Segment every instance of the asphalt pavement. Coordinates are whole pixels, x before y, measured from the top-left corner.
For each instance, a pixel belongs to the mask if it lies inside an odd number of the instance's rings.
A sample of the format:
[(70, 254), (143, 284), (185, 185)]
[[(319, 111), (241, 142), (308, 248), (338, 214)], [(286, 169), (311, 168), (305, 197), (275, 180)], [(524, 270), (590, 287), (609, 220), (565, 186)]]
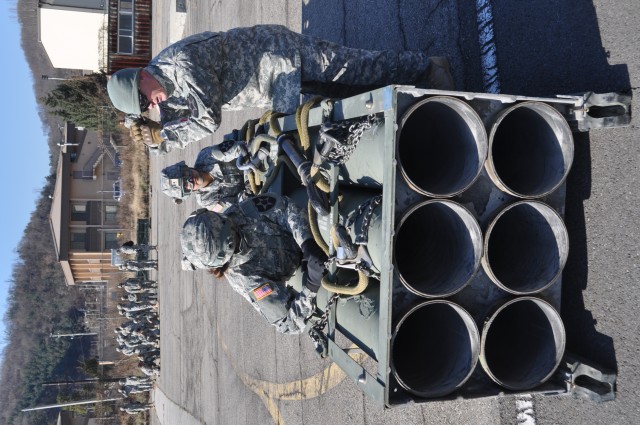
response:
[[(600, 404), (572, 397), (535, 394), (531, 398), (510, 396), (417, 403), (385, 410), (367, 398), (343, 372), (328, 360), (317, 359), (307, 337), (278, 336), (241, 297), (203, 272), (185, 272), (180, 269), (179, 231), (186, 216), (197, 207), (192, 199), (176, 206), (157, 189), (160, 169), (183, 159), (191, 165), (200, 150), (264, 111), (250, 109), (223, 115), (223, 124), (215, 135), (165, 157), (152, 157), (152, 240), (158, 244), (162, 369), (155, 393), (154, 424), (183, 424), (393, 424), (640, 424), (638, 363), (640, 348), (638, 306), (640, 302), (640, 219), (637, 211), (640, 194), (640, 138), (637, 116), (627, 128), (594, 130), (575, 135), (575, 159), (567, 184), (565, 219), (570, 239), (569, 259), (563, 273), (561, 314), (567, 331), (567, 348), (618, 373), (616, 401)], [(523, 2), (504, 0), (467, 2), (406, 0), (394, 2), (376, 0), (234, 1), (187, 1), (187, 15), (175, 13), (175, 2), (153, 2), (154, 53), (183, 36), (207, 30), (219, 30), (262, 23), (279, 23), (297, 31), (357, 47), (426, 50), (430, 55), (449, 56), (458, 90), (484, 92), (488, 77), (499, 82), (500, 93), (539, 96), (585, 92), (632, 91), (634, 114), (638, 109), (638, 88), (640, 84), (640, 11), (635, 0), (575, 0)], [(486, 11), (486, 2), (491, 6), (491, 16), (478, 19), (478, 10)], [(480, 36), (489, 25), (493, 32)]]

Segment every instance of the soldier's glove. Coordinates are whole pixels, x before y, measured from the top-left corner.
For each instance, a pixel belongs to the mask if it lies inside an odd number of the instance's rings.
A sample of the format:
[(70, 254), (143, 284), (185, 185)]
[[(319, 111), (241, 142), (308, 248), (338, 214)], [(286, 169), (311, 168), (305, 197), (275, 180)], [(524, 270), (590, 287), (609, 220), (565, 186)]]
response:
[(325, 270), (325, 264), (328, 258), (322, 249), (318, 246), (314, 240), (310, 239), (302, 243), (303, 263), (306, 263), (307, 273), (307, 279), (305, 285), (311, 292), (318, 293)]
[(157, 145), (161, 144), (165, 140), (161, 135), (162, 125), (156, 122), (152, 121), (148, 121), (143, 125), (141, 125), (141, 131), (143, 139), (143, 143), (148, 146)]
[(158, 145), (164, 141), (161, 135), (162, 126), (158, 123), (150, 120), (139, 120), (131, 123), (130, 132), (131, 136), (134, 142), (141, 142), (150, 147)]

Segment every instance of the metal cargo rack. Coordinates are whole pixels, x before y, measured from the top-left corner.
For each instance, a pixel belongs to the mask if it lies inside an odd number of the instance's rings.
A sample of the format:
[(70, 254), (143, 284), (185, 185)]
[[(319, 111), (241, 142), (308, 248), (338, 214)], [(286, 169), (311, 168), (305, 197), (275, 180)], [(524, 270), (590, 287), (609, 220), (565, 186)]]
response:
[[(496, 217), (519, 201), (538, 202), (548, 206), (559, 217), (563, 217), (566, 188), (565, 179), (573, 154), (573, 149), (562, 150), (560, 162), (567, 162), (562, 178), (534, 195), (521, 194), (491, 176), (496, 174), (495, 166), (485, 164), (486, 150), (466, 162), (478, 162), (479, 172), (465, 184), (454, 188), (444, 195), (433, 194), (415, 184), (400, 164), (399, 139), (413, 111), (432, 102), (443, 102), (445, 106), (465, 105), (458, 113), (461, 122), (478, 118), (481, 127), (470, 130), (472, 137), (486, 138), (482, 143), (493, 140), (498, 123), (515, 108), (530, 108), (561, 117), (542, 124), (551, 127), (551, 132), (572, 131), (586, 131), (592, 128), (627, 125), (630, 118), (630, 97), (614, 94), (601, 95), (590, 93), (581, 95), (546, 98), (433, 90), (393, 85), (344, 99), (331, 101), (331, 113), (327, 114), (326, 104), (310, 109), (308, 125), (312, 145), (319, 143), (319, 130), (323, 121), (337, 123), (374, 116), (378, 119), (374, 130), (365, 132), (345, 165), (324, 167), (332, 186), (330, 215), (317, 220), (325, 242), (330, 240), (329, 229), (341, 214), (336, 203), (338, 191), (362, 198), (381, 195), (381, 205), (371, 220), (377, 223), (380, 235), (368, 241), (370, 250), (377, 250), (378, 274), (363, 294), (369, 303), (365, 315), (359, 297), (347, 297), (331, 305), (326, 333), (328, 356), (349, 375), (360, 389), (379, 404), (388, 407), (414, 402), (460, 398), (464, 399), (522, 393), (559, 394), (582, 394), (597, 400), (608, 400), (614, 397), (615, 375), (564, 351), (564, 328), (551, 330), (558, 346), (555, 363), (549, 374), (525, 390), (509, 384), (499, 385), (481, 366), (488, 360), (475, 352), (484, 341), (476, 341), (471, 355), (476, 357), (461, 382), (451, 390), (414, 390), (399, 381), (393, 367), (393, 348), (395, 327), (406, 320), (405, 313), (433, 303), (466, 311), (473, 322), (463, 325), (478, 330), (476, 338), (491, 321), (492, 314), (514, 300), (530, 299), (544, 309), (561, 311), (561, 271), (539, 290), (512, 290), (496, 284), (485, 268), (476, 263), (469, 278), (461, 288), (437, 294), (423, 294), (403, 282), (396, 261), (396, 239), (406, 213), (431, 202), (453, 202), (468, 212), (478, 222), (482, 240)], [(283, 174), (272, 186), (273, 191), (307, 202), (298, 185)], [(353, 345), (340, 346), (338, 334), (343, 336), (368, 356), (367, 367), (353, 359)], [(294, 115), (278, 119), (283, 134), (298, 132)], [(332, 295), (323, 288), (318, 295), (318, 307), (322, 309)], [(435, 120), (444, 120), (443, 126), (457, 127), (437, 111)], [(431, 155), (411, 147), (408, 156)], [(425, 324), (425, 328), (436, 328), (443, 324), (439, 321)], [(417, 120), (428, 128), (429, 119), (420, 116)], [(300, 285), (300, 275), (292, 279), (294, 287)], [(329, 271), (334, 277), (338, 271), (333, 264)]]

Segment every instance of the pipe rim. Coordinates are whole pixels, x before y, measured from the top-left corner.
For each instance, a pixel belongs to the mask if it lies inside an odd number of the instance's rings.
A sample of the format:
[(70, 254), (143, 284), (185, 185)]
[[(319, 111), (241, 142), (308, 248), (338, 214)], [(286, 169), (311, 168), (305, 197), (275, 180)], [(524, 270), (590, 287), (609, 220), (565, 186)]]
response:
[[(391, 340), (391, 360), (390, 364), (392, 373), (400, 386), (410, 393), (420, 397), (431, 398), (441, 397), (447, 395), (463, 386), (472, 375), (478, 363), (480, 352), (480, 333), (476, 324), (473, 318), (467, 311), (457, 304), (447, 300), (426, 300), (415, 306), (405, 313), (395, 326)], [(410, 387), (399, 375), (393, 359), (393, 350), (398, 332), (407, 319), (411, 316), (418, 310), (426, 307), (440, 304), (448, 307), (457, 313), (464, 323), (469, 333), (469, 340), (472, 356), (471, 363), (465, 376), (452, 388), (437, 388), (430, 391), (420, 391)]]
[[(572, 165), (575, 150), (572, 132), (566, 120), (559, 111), (546, 103), (535, 101), (525, 101), (512, 106), (500, 112), (491, 126), (488, 141), (488, 151), (485, 166), (488, 176), (499, 189), (513, 196), (524, 199), (531, 199), (543, 197), (557, 190), (566, 180)], [(541, 111), (549, 115), (553, 116), (554, 122), (558, 124), (561, 128), (557, 129), (566, 137), (568, 153), (566, 157), (563, 155), (566, 164), (563, 175), (556, 184), (549, 189), (542, 192), (530, 194), (521, 193), (513, 189), (506, 184), (499, 175), (495, 167), (492, 155), (495, 136), (500, 125), (509, 114), (520, 108), (527, 108), (537, 113), (549, 124), (548, 120), (543, 117)]]
[[(480, 341), (480, 347), (479, 360), (482, 368), (487, 375), (497, 384), (507, 389), (517, 391), (532, 389), (546, 382), (555, 372), (561, 363), (566, 347), (566, 332), (560, 314), (551, 304), (544, 300), (536, 297), (525, 296), (513, 299), (499, 306), (489, 317), (485, 322), (483, 328)], [(485, 353), (487, 336), (489, 329), (501, 312), (519, 302), (532, 302), (542, 309), (547, 319), (551, 316), (556, 320), (550, 324), (554, 333), (554, 341), (559, 342), (559, 347), (556, 348), (556, 356), (554, 364), (546, 375), (535, 384), (531, 385), (514, 385), (504, 382), (493, 374), (489, 365)], [(556, 331), (559, 338), (556, 338)]]
[[(482, 260), (483, 235), (477, 220), (466, 207), (456, 202), (444, 199), (433, 199), (419, 202), (410, 207), (402, 216), (395, 229), (395, 234), (393, 244), (393, 264), (399, 279), (406, 289), (419, 296), (426, 298), (445, 298), (454, 295), (466, 287), (474, 278), (477, 274)], [(461, 215), (465, 215), (466, 220), (461, 219), (467, 224), (474, 228), (468, 230), (474, 233), (476, 242), (474, 245), (474, 263), (472, 271), (464, 282), (458, 283), (454, 289), (448, 292), (430, 293), (419, 290), (412, 285), (401, 272), (400, 267), (398, 267), (396, 254), (397, 250), (397, 240), (403, 225), (414, 212), (423, 207), (436, 204), (441, 204), (446, 206), (460, 217)], [(477, 245), (479, 245), (479, 251)]]
[[(539, 201), (529, 200), (522, 200), (514, 203), (503, 208), (490, 223), (485, 233), (483, 243), (483, 253), (481, 261), (483, 269), (492, 282), (505, 291), (511, 294), (518, 295), (530, 295), (539, 293), (547, 289), (555, 283), (561, 276), (568, 258), (568, 250), (569, 241), (568, 232), (562, 218), (559, 213), (548, 205)], [(558, 222), (562, 224), (560, 228), (562, 233), (562, 237), (566, 243), (567, 247), (564, 251), (560, 250), (560, 256), (558, 270), (548, 282), (540, 287), (529, 291), (520, 291), (512, 288), (500, 280), (495, 274), (488, 257), (489, 249), (489, 245), (491, 241), (491, 234), (497, 224), (504, 215), (509, 213), (513, 210), (525, 205), (529, 205), (539, 210), (538, 208), (542, 209), (546, 213), (552, 216)]]
[[(488, 137), (485, 126), (477, 112), (466, 103), (460, 100), (450, 96), (433, 96), (415, 103), (408, 108), (404, 113), (401, 118), (396, 137), (396, 153), (401, 174), (411, 189), (426, 196), (447, 198), (455, 196), (467, 190), (479, 177), (485, 164), (489, 149)], [(473, 178), (463, 184), (461, 188), (443, 193), (437, 193), (424, 189), (414, 182), (402, 165), (403, 161), (401, 155), (400, 143), (402, 131), (411, 115), (418, 109), (429, 103), (440, 103), (457, 113), (461, 120), (465, 122), (470, 131), (474, 133), (478, 155), (478, 166)], [(463, 109), (467, 117), (462, 116), (455, 108)]]

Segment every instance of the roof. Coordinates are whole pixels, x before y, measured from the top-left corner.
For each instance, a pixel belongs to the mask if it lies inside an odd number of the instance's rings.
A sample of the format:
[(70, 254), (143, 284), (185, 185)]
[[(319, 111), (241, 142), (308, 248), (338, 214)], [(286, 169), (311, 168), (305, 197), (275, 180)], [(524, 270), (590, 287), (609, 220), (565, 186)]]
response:
[(56, 183), (54, 189), (49, 219), (56, 255), (64, 274), (66, 284), (70, 285), (74, 283), (74, 278), (68, 260), (69, 242), (66, 230), (69, 225), (69, 197), (70, 175), (69, 171), (71, 166), (69, 155), (64, 155), (61, 149), (59, 156), (58, 165), (56, 173)]

